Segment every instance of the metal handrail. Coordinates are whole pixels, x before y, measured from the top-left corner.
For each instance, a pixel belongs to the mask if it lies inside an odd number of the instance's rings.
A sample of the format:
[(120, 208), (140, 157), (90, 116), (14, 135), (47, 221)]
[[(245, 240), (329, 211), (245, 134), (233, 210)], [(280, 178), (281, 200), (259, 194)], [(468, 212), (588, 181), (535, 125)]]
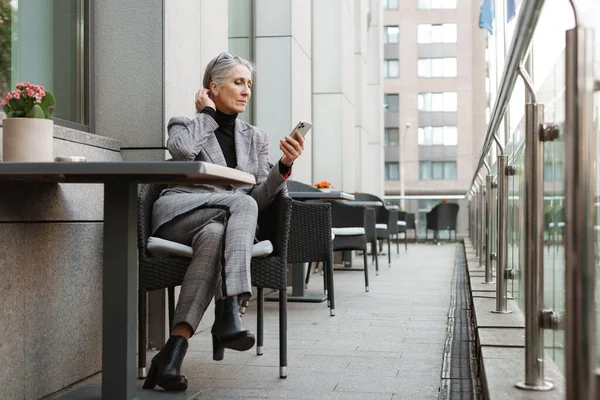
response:
[(498, 94), (491, 116), (490, 122), (487, 128), (482, 150), (479, 159), (469, 190), (470, 191), (475, 181), (480, 170), (484, 165), (485, 159), (494, 139), (495, 134), (499, 128), (509, 103), (519, 72), (519, 68), (528, 51), (545, 0), (531, 0), (522, 3), (515, 29), (505, 65)]

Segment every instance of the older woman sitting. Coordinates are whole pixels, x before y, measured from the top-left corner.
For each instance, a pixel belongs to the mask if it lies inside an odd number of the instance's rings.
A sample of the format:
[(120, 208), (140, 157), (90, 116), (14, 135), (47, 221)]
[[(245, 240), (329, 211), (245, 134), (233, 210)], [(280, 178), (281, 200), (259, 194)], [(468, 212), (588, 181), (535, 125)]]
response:
[(237, 56), (222, 53), (209, 63), (204, 74), (203, 89), (197, 92), (195, 102), (198, 113), (194, 120), (183, 117), (172, 118), (168, 124), (168, 149), (174, 160), (196, 160), (223, 165), (253, 174), (256, 179), (257, 185), (237, 188), (208, 185), (185, 185), (172, 186), (164, 190), (153, 209), (153, 235), (193, 247), (193, 255), (183, 282), (170, 336), (164, 348), (153, 358), (144, 389), (153, 389), (157, 384), (166, 390), (186, 390), (188, 381), (179, 371), (188, 346), (188, 339), (192, 336), (211, 300), (215, 296), (215, 320), (212, 328), (213, 360), (222, 360), (225, 348), (241, 351), (249, 350), (255, 343), (254, 334), (243, 327), (239, 311), (240, 302), (251, 293), (250, 268), (252, 249), (256, 232), (258, 211), (265, 209), (284, 187), (293, 163), (302, 154), (304, 143), (302, 135), (287, 136), (279, 142), (283, 154), (276, 166), (269, 167), (269, 139), (267, 133), (236, 118), (239, 112), (243, 112), (251, 95), (253, 68), (251, 63)]

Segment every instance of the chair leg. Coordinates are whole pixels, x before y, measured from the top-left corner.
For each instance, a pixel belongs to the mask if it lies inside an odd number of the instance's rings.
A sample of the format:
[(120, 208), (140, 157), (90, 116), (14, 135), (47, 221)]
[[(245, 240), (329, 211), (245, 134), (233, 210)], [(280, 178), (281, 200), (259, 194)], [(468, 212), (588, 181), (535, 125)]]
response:
[(144, 379), (146, 376), (146, 346), (147, 348), (146, 337), (147, 333), (146, 326), (146, 293), (140, 291), (138, 295), (138, 317), (139, 321), (138, 356), (138, 379)]
[(366, 254), (366, 245), (365, 243), (364, 262), (364, 266), (365, 286), (365, 291), (368, 292), (370, 291), (369, 286), (368, 267), (368, 260)]
[(399, 255), (399, 233), (396, 233), (396, 239), (397, 251), (397, 255)]
[(279, 323), (280, 355), (280, 378), (284, 379), (287, 378), (287, 297), (286, 290), (284, 289), (279, 291)]
[[(327, 271), (324, 264), (321, 267), (322, 274), (323, 276), (324, 294), (328, 295), (328, 286), (327, 275)], [(318, 266), (318, 263), (317, 264)]]
[(256, 350), (258, 356), (263, 355), (264, 326), (264, 288), (257, 288), (257, 335)]
[(388, 267), (391, 267), (391, 247), (390, 243), (391, 239), (391, 235), (389, 235), (388, 238), (387, 242), (388, 246)]
[(335, 316), (335, 310), (334, 287), (334, 280), (333, 263), (331, 258), (328, 262), (324, 262), (323, 267), (327, 270), (328, 282), (328, 305), (330, 308), (330, 316)]
[(305, 289), (309, 288), (308, 287), (309, 282), (310, 278), (312, 263), (308, 263), (307, 271), (305, 281)]
[(372, 259), (372, 263), (374, 263), (377, 258), (376, 256), (377, 248), (377, 241), (375, 240), (371, 242)]
[[(379, 258), (377, 257), (375, 257), (375, 275), (379, 275)], [(375, 243), (377, 242), (373, 242), (372, 244), (371, 242), (371, 248), (373, 245), (373, 243), (377, 244)]]
[(169, 329), (171, 329), (173, 325), (173, 322), (175, 310), (175, 304), (174, 287), (168, 287), (168, 300), (169, 320)]
[(408, 237), (407, 232), (408, 234), (408, 230), (405, 230), (404, 233), (405, 250), (405, 252), (407, 251)]

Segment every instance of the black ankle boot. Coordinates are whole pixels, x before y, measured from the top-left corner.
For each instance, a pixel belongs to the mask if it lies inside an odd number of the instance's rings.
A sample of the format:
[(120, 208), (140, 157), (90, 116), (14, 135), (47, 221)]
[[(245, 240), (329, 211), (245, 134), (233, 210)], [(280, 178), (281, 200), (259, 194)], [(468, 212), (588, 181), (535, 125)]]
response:
[(153, 389), (157, 385), (168, 391), (185, 391), (187, 388), (187, 381), (186, 377), (180, 374), (181, 366), (188, 347), (188, 342), (183, 336), (171, 336), (163, 348), (152, 360), (149, 372), (142, 389)]
[(240, 300), (238, 296), (234, 296), (215, 301), (215, 321), (211, 330), (213, 343), (213, 360), (219, 361), (223, 359), (225, 348), (241, 351), (248, 350), (254, 346), (255, 340), (254, 334), (250, 331), (244, 329), (240, 315), (239, 304)]

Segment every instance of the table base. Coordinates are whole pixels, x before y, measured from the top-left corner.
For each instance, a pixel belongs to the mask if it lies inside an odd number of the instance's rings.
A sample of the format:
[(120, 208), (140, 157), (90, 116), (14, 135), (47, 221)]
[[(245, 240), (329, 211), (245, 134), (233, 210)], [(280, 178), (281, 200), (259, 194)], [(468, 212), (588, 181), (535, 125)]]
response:
[[(145, 390), (141, 388), (136, 388), (136, 400), (193, 400), (199, 398), (201, 391), (195, 390), (188, 390), (184, 392), (167, 392), (160, 390)], [(101, 400), (101, 386), (83, 386), (67, 392), (63, 395), (54, 400)]]
[[(288, 294), (287, 299), (288, 302), (296, 302), (315, 303), (319, 303), (323, 302), (327, 300), (327, 294), (315, 294), (311, 293), (305, 294), (301, 296), (293, 296), (292, 294)], [(264, 297), (266, 301), (279, 301), (278, 295), (269, 295)]]

